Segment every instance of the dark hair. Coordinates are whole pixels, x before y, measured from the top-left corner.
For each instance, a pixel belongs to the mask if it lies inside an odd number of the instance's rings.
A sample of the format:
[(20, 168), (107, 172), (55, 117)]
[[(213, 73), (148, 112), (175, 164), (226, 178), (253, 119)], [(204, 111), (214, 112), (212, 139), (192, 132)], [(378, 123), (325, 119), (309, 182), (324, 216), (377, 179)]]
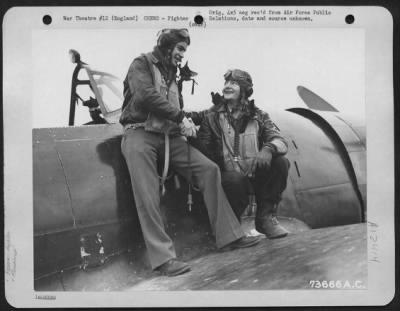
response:
[(182, 42), (186, 42), (189, 46), (190, 44), (190, 38), (189, 33), (187, 29), (165, 29), (161, 30), (158, 36), (157, 45), (162, 52), (165, 53), (169, 50), (174, 48), (177, 43)]

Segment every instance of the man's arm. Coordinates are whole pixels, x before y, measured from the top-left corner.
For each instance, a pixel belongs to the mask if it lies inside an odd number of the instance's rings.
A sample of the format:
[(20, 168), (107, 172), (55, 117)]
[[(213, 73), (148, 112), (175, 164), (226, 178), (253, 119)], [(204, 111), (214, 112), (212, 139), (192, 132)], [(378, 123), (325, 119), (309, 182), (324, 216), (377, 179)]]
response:
[(285, 155), (288, 150), (288, 146), (286, 141), (281, 135), (279, 131), (273, 123), (268, 114), (260, 111), (261, 116), (260, 120), (261, 120), (260, 128), (261, 140), (261, 144), (262, 148), (266, 147), (271, 148), (274, 156), (281, 155)]
[(186, 112), (186, 110), (184, 113), (187, 118), (191, 118), (193, 121), (195, 125), (201, 125), (206, 116), (210, 111), (210, 109), (205, 109), (207, 110), (202, 110), (197, 112), (195, 111)]
[(223, 102), (223, 97), (218, 93), (211, 92), (212, 101), (213, 105), (209, 108), (198, 112), (185, 112), (185, 116), (192, 119), (195, 124), (196, 125), (200, 125), (203, 121), (208, 113), (215, 112), (218, 108)]
[(199, 131), (197, 135), (197, 138), (193, 139), (190, 139), (190, 143), (195, 147), (198, 149), (205, 155), (212, 160), (215, 161), (215, 155), (214, 151), (216, 147), (215, 146), (215, 141), (210, 124), (209, 117), (205, 116), (202, 122), (201, 123)]
[(130, 91), (135, 97), (135, 104), (139, 107), (141, 107), (149, 112), (151, 112), (160, 117), (177, 122), (181, 122), (184, 116), (182, 111), (170, 104), (166, 98), (165, 98), (155, 89), (151, 72), (149, 65), (144, 57), (139, 57), (134, 60), (129, 69), (127, 78)]

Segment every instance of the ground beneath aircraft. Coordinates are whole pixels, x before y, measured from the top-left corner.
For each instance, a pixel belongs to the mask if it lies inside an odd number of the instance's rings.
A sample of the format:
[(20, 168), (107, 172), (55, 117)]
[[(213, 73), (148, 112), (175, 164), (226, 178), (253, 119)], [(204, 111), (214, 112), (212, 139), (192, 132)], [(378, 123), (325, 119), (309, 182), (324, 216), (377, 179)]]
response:
[[(137, 256), (135, 252), (125, 253), (112, 257), (104, 266), (87, 271), (76, 268), (35, 281), (35, 289), (39, 291), (112, 291), (161, 290), (257, 290), (280, 289), (304, 289), (311, 288), (310, 281), (333, 281), (349, 282), (350, 286), (358, 285), (367, 286), (367, 224), (359, 224), (310, 230), (290, 220), (286, 225), (292, 233), (286, 238), (274, 240), (263, 239), (259, 244), (251, 248), (220, 253), (215, 247), (212, 239), (207, 232), (194, 232), (198, 236), (188, 235), (176, 237), (177, 252), (181, 258), (189, 263), (192, 269), (189, 273), (175, 277), (160, 276), (152, 272), (146, 261), (145, 255)], [(243, 224), (249, 234), (253, 234), (251, 219)], [(190, 246), (182, 242), (185, 238), (196, 242)]]

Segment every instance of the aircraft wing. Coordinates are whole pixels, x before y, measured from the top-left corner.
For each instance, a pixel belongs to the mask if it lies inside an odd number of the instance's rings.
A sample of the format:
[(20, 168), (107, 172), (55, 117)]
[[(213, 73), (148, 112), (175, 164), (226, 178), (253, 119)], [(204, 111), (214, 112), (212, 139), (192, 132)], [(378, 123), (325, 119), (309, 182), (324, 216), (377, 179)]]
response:
[(38, 280), (36, 284), (36, 290), (44, 290), (48, 288), (55, 290), (80, 291), (84, 290), (95, 291), (182, 290), (254, 290), (311, 289), (316, 285), (309, 282), (319, 280), (342, 280), (334, 286), (361, 288), (367, 285), (368, 258), (367, 249), (367, 224), (356, 224), (346, 226), (307, 230), (290, 235), (284, 239), (272, 240), (265, 239), (250, 249), (244, 249), (227, 252), (220, 252), (216, 250), (211, 237), (203, 232), (195, 232), (183, 234), (177, 233), (175, 243), (182, 259), (187, 261), (192, 266), (192, 271), (176, 278), (168, 278), (152, 274), (149, 267), (146, 267), (145, 258), (136, 252), (126, 253), (113, 258), (111, 262), (101, 268), (89, 272), (78, 269), (66, 271), (60, 276)]

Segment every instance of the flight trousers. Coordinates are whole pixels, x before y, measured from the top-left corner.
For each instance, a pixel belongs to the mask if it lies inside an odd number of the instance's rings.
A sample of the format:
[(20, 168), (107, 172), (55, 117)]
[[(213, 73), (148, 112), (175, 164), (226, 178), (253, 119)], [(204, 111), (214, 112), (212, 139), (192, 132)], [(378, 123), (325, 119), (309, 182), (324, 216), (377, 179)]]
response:
[(281, 200), (281, 196), (287, 185), (288, 172), (290, 165), (290, 163), (285, 156), (278, 156), (272, 160), (271, 167), (267, 170), (257, 168), (253, 178), (250, 178), (241, 173), (234, 171), (224, 171), (221, 173), (222, 177), (222, 184), (225, 192), (237, 218), (239, 219), (247, 206), (249, 202), (249, 195), (255, 194), (256, 200), (258, 208), (267, 202), (274, 204), (278, 204)]
[[(160, 209), (160, 181), (156, 162), (164, 159), (165, 147), (165, 135), (146, 131), (142, 128), (132, 128), (125, 131), (121, 143), (121, 149), (129, 170), (134, 199), (150, 263), (153, 269), (161, 265), (170, 259), (177, 257), (172, 240), (166, 232)], [(190, 145), (180, 136), (174, 137), (170, 136), (170, 167), (188, 181), (190, 173), (193, 185), (201, 191), (207, 210), (212, 232), (216, 240), (216, 247), (221, 248), (244, 236), (244, 232), (229, 203), (222, 187), (220, 170), (218, 166), (199, 151)], [(188, 163), (188, 147), (190, 151), (190, 169)]]

